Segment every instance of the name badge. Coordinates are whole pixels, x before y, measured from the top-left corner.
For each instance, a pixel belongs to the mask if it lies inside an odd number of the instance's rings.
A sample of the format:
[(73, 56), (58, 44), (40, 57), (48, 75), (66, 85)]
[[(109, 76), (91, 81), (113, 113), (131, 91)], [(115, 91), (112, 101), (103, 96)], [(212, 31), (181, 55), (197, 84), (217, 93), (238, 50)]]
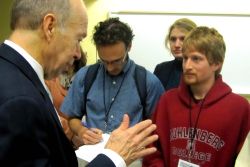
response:
[(201, 167), (199, 165), (195, 164), (192, 163), (181, 159), (179, 159), (178, 163), (178, 167)]

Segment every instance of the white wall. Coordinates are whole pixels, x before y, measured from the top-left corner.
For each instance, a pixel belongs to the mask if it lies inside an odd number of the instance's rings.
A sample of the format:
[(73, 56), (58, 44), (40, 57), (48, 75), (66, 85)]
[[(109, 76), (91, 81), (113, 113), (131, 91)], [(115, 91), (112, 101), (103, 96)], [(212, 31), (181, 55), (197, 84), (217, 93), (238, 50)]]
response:
[(123, 11), (149, 11), (166, 12), (197, 13), (230, 13), (245, 14), (249, 14), (250, 12), (248, 2), (247, 0), (208, 0), (207, 1), (201, 0), (112, 0), (109, 5), (110, 11), (114, 12)]
[(225, 61), (222, 72), (224, 80), (232, 87), (234, 92), (244, 94), (250, 94), (250, 70), (249, 66), (250, 60), (250, 53), (249, 44), (250, 34), (248, 33), (250, 29), (250, 14), (247, 12), (245, 3), (223, 3), (219, 0), (219, 4), (214, 1), (207, 2), (207, 4), (203, 4), (199, 1), (194, 0), (190, 1), (184, 0), (176, 0), (167, 2), (158, 0), (152, 1), (133, 1), (128, 2), (126, 3), (117, 2), (117, 8), (110, 12), (110, 17), (120, 17), (123, 21), (128, 23), (133, 29), (135, 36), (130, 54), (132, 59), (137, 63), (145, 66), (148, 70), (153, 71), (156, 64), (160, 63), (160, 62), (172, 59), (169, 52), (164, 48), (164, 39), (170, 25), (178, 18), (185, 17), (192, 19), (199, 25), (204, 25), (216, 28), (224, 37), (227, 48)]

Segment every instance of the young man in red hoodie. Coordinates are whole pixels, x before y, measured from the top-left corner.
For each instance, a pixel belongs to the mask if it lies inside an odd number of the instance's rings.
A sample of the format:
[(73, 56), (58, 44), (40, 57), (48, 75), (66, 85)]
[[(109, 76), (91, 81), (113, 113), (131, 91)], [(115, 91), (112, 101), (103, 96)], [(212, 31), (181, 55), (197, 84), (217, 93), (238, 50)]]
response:
[(232, 93), (232, 89), (223, 81), (220, 73), (224, 60), (226, 47), (222, 36), (213, 28), (203, 27), (199, 27), (195, 29), (185, 38), (183, 46), (183, 77), (179, 87), (167, 92), (161, 97), (153, 117), (153, 121), (157, 126), (156, 132), (159, 136), (159, 140), (153, 144), (157, 147), (158, 151), (150, 156), (144, 157), (143, 164), (144, 167), (161, 167), (165, 166), (170, 167), (182, 167), (186, 166), (193, 167), (233, 167), (237, 156), (243, 144), (249, 130), (250, 112), (250, 106), (247, 100), (236, 94)]

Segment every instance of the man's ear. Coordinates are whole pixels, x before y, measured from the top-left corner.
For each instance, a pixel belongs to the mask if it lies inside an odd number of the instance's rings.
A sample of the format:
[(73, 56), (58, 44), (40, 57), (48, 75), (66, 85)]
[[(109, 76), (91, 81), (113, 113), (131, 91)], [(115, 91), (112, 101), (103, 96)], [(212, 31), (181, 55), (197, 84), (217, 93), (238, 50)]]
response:
[(214, 71), (218, 71), (217, 70), (222, 68), (222, 63), (214, 63), (213, 65)]
[(42, 29), (44, 33), (46, 40), (49, 41), (53, 38), (53, 34), (55, 31), (56, 23), (56, 19), (54, 14), (47, 14), (43, 19), (42, 25)]

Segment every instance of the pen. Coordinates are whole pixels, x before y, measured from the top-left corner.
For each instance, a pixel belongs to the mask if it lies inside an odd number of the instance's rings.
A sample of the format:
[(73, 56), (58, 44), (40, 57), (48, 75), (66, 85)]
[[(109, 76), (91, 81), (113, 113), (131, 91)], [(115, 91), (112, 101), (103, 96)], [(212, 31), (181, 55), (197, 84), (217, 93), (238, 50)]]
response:
[(86, 122), (84, 121), (81, 122), (83, 126), (89, 129), (91, 127), (88, 127)]

